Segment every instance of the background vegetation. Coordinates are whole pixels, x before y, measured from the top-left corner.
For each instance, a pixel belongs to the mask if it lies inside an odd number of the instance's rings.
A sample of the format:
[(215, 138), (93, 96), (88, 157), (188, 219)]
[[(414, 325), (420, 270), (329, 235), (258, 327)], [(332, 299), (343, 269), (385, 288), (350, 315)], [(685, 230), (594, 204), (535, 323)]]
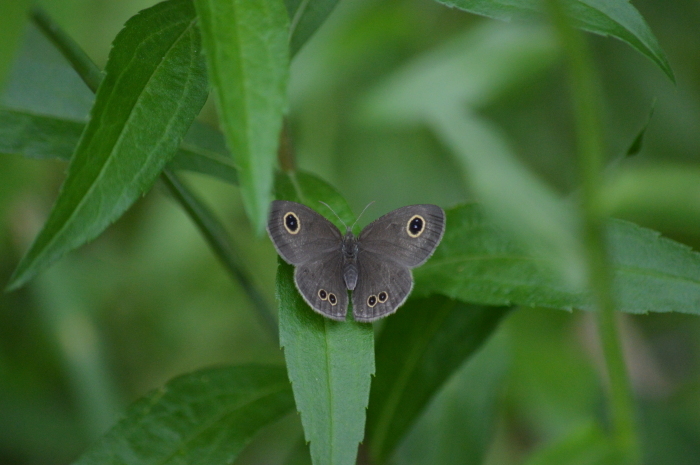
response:
[[(488, 10), (489, 2), (411, 0), (286, 2), (292, 17), (291, 59), (287, 73), (287, 14), (277, 1), (263, 14), (240, 7), (237, 23), (219, 2), (175, 0), (133, 17), (156, 1), (53, 0), (39, 3), (46, 13), (25, 14), (26, 1), (2, 5), (0, 63), (4, 78), (0, 117), (0, 278), (20, 289), (0, 295), (0, 463), (124, 462), (309, 463), (309, 449), (316, 463), (353, 463), (359, 441), (361, 463), (430, 464), (571, 464), (637, 462), (695, 464), (700, 454), (700, 257), (688, 248), (700, 249), (700, 61), (700, 11), (694, 1), (634, 1), (649, 30), (630, 14), (609, 33), (623, 40), (586, 33), (581, 47), (552, 1), (547, 15), (517, 22), (517, 7), (530, 8), (533, 2), (513, 2), (516, 11), (490, 11), (490, 17), (516, 16), (508, 23), (468, 13), (458, 7)], [(390, 210), (410, 203), (436, 203), (448, 210), (447, 236), (431, 262), (417, 271), (414, 298), (395, 315), (374, 327), (349, 323), (333, 325), (304, 308), (262, 230), (265, 202), (273, 183), (278, 198), (329, 202), (346, 222), (373, 200), (360, 226)], [(243, 44), (255, 56), (269, 57), (269, 63), (238, 64), (224, 46), (231, 33), (255, 26), (268, 40)], [(267, 97), (245, 102), (263, 113), (248, 120), (250, 140), (240, 128), (240, 96), (226, 77), (240, 72)], [(93, 189), (78, 177), (95, 167), (95, 152), (113, 156), (115, 182)], [(606, 300), (607, 272), (615, 276), (616, 327), (598, 322), (592, 309)], [(620, 332), (627, 371), (613, 349), (599, 344), (598, 328)], [(272, 174), (283, 111), (287, 114), (280, 159), (293, 174)], [(71, 217), (71, 191), (97, 199)], [(207, 84), (198, 28), (191, 26), (196, 6), (209, 65)], [(198, 118), (163, 175), (152, 185), (196, 114)], [(601, 18), (574, 11), (573, 25), (606, 23)], [(611, 266), (593, 260), (605, 234)], [(145, 153), (159, 153), (149, 165), (134, 160)], [(46, 37), (53, 20), (65, 35)], [(329, 365), (317, 373), (319, 359), (330, 354)], [(31, 245), (37, 236), (46, 238), (44, 249)], [(317, 379), (335, 387), (324, 392)]]

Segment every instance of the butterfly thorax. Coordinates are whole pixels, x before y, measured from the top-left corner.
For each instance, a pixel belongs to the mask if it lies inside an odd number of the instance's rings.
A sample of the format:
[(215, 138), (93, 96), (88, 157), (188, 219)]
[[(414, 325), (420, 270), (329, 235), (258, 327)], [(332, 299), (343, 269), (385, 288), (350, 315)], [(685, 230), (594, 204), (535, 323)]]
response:
[(342, 241), (343, 263), (343, 276), (347, 289), (354, 290), (356, 286), (358, 277), (357, 258), (359, 246), (358, 245), (357, 239), (349, 229), (344, 236)]

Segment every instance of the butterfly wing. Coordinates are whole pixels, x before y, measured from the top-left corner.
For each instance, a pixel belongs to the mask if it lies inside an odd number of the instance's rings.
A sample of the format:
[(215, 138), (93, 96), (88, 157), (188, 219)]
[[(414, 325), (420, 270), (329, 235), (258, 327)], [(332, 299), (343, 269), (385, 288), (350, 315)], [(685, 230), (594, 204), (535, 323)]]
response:
[(390, 259), (385, 256), (363, 251), (358, 260), (358, 281), (352, 295), (353, 303), (353, 316), (355, 321), (370, 322), (395, 312), (398, 307), (402, 305), (410, 293), (413, 286), (413, 279), (409, 268)]
[(432, 254), (441, 240), (445, 229), (445, 213), (439, 206), (426, 204), (424, 205), (413, 205), (400, 208), (386, 214), (365, 227), (361, 233), (358, 240), (360, 251), (368, 251), (381, 256), (385, 256), (402, 265), (413, 268), (423, 264)]
[(299, 203), (287, 201), (273, 201), (268, 220), (267, 231), (279, 255), (287, 262), (295, 266), (295, 283), (303, 298), (315, 311), (337, 320), (344, 320), (347, 310), (348, 296), (342, 273), (342, 236), (339, 230), (329, 221), (317, 212)]
[(413, 286), (413, 280), (410, 269), (423, 264), (432, 254), (441, 240), (445, 230), (445, 213), (440, 207), (433, 205), (413, 205), (400, 208), (381, 217), (366, 227), (361, 233), (358, 239), (358, 282), (353, 294), (353, 316), (358, 321), (372, 321), (392, 313), (406, 300)]

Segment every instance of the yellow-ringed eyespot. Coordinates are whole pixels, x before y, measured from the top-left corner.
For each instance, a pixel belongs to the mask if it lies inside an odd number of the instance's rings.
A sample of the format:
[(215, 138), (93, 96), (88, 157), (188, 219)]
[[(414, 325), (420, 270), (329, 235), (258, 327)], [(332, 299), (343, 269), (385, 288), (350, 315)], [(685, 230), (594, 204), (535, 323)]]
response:
[(301, 224), (298, 216), (294, 213), (290, 211), (284, 215), (284, 226), (287, 231), (291, 234), (297, 234), (300, 230)]
[(329, 293), (328, 296), (328, 300), (334, 307), (337, 303), (337, 299), (336, 297), (333, 293)]
[(380, 303), (382, 303), (386, 302), (388, 298), (388, 294), (385, 292), (383, 291), (378, 294), (378, 299)]
[(415, 215), (410, 218), (407, 223), (406, 230), (409, 236), (415, 238), (419, 237), (425, 229), (425, 222), (424, 218), (420, 215)]
[(323, 289), (321, 289), (318, 291), (318, 295), (320, 299), (325, 301), (328, 297), (328, 293)]
[(367, 300), (367, 305), (370, 307), (374, 307), (377, 303), (377, 297), (374, 295), (370, 295)]

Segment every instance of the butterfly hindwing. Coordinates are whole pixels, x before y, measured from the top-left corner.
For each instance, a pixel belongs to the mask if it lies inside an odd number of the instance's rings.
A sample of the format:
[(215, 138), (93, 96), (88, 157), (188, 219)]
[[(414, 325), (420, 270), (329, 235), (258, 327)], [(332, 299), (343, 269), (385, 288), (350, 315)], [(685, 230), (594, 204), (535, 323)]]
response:
[(365, 251), (358, 262), (358, 278), (357, 285), (352, 295), (353, 303), (353, 316), (355, 321), (370, 322), (395, 312), (398, 307), (403, 304), (410, 293), (413, 285), (413, 279), (409, 268), (397, 263), (385, 256)]
[(333, 254), (320, 255), (313, 260), (301, 264), (296, 267), (294, 276), (295, 284), (306, 302), (317, 312), (335, 320), (344, 321), (347, 313), (348, 299), (347, 289), (342, 275), (342, 255), (337, 252)]

